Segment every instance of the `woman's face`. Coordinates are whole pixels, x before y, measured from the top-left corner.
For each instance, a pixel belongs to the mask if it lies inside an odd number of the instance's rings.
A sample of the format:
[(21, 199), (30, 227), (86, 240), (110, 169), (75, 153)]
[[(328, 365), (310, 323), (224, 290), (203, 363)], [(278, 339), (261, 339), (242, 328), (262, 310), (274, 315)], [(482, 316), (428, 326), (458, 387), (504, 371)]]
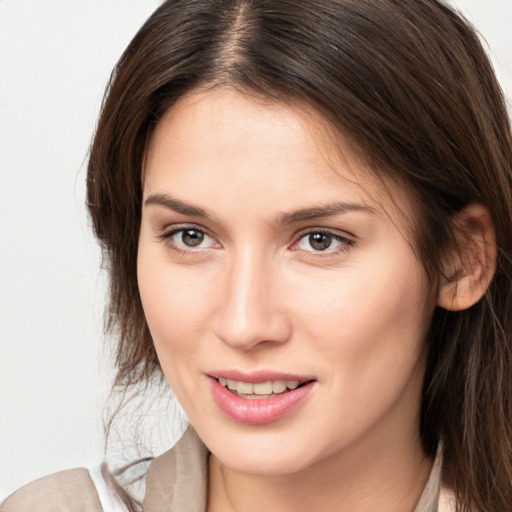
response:
[(424, 333), (429, 311), (425, 274), (409, 243), (403, 218), (413, 215), (405, 193), (392, 184), (379, 182), (341, 139), (335, 149), (320, 121), (306, 109), (259, 101), (223, 88), (182, 98), (161, 120), (149, 143), (144, 176), (144, 199), (138, 258), (138, 279), (144, 309), (164, 374), (199, 436), (222, 464), (238, 471), (262, 474), (295, 472), (325, 460), (373, 453), (380, 447), (419, 446), (419, 412), (425, 361)]

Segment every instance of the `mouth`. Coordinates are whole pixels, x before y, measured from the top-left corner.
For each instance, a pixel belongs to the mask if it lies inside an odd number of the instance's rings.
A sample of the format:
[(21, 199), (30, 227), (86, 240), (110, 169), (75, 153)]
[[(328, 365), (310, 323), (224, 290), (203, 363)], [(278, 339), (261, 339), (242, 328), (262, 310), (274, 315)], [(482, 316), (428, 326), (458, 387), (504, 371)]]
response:
[(219, 408), (232, 420), (239, 423), (258, 425), (268, 424), (288, 416), (312, 395), (317, 386), (317, 379), (271, 371), (263, 371), (246, 374), (236, 371), (230, 371), (226, 370), (213, 375), (209, 375), (211, 393)]
[(239, 381), (220, 377), (216, 381), (234, 395), (247, 399), (260, 400), (272, 398), (286, 393), (292, 391), (305, 385), (312, 381), (288, 380), (280, 380), (257, 382), (251, 382)]

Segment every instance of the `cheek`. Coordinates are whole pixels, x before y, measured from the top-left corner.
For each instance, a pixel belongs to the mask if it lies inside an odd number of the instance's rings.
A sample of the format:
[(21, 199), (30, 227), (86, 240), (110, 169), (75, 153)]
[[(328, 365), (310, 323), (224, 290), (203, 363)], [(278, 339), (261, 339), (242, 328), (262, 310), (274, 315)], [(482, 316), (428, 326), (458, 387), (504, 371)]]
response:
[(170, 367), (186, 360), (192, 360), (200, 341), (200, 329), (204, 325), (208, 311), (208, 281), (202, 280), (192, 268), (173, 267), (165, 256), (165, 252), (156, 244), (147, 245), (141, 242), (138, 257), (138, 284), (145, 315), (162, 368), (167, 378), (172, 374)]
[[(355, 437), (371, 425), (377, 424), (381, 418), (392, 418), (394, 410), (402, 420), (400, 428), (414, 428), (421, 401), (421, 393), (426, 354), (424, 341), (425, 291), (423, 272), (420, 266), (409, 260), (403, 260), (402, 264), (394, 266), (391, 261), (383, 262), (380, 269), (367, 266), (365, 273), (347, 274), (323, 301), (324, 308), (310, 311), (305, 338), (313, 339), (315, 354), (323, 354), (323, 360), (328, 362), (324, 378), (329, 394), (340, 407), (334, 423), (342, 426), (347, 439)], [(310, 304), (316, 300), (310, 295)]]
[(422, 268), (415, 260), (405, 256), (400, 258), (377, 258), (374, 264), (361, 260), (359, 267), (348, 267), (311, 280), (303, 273), (300, 278), (291, 275), (288, 286), (294, 289), (295, 310), (300, 311), (306, 327), (315, 333), (315, 343), (331, 341), (342, 350), (347, 340), (347, 348), (353, 345), (348, 341), (355, 337), (360, 337), (360, 346), (373, 346), (384, 340), (387, 333), (395, 332), (395, 341), (418, 338), (418, 334), (424, 330), (425, 305), (427, 288)]
[(369, 261), (360, 260), (360, 267), (346, 268), (295, 294), (297, 309), (303, 311), (301, 327), (304, 339), (309, 340), (314, 351), (330, 360), (328, 380), (335, 387), (359, 399), (351, 400), (356, 405), (381, 400), (389, 402), (405, 385), (423, 363), (427, 292), (426, 281), (422, 267), (407, 250), (399, 254), (383, 253)]

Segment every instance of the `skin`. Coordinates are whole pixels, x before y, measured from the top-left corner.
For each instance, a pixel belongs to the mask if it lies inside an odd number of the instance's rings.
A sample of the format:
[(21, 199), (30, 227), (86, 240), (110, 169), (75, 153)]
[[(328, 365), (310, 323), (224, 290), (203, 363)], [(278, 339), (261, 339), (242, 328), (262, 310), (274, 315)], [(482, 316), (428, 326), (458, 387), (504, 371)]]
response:
[[(392, 183), (380, 183), (338, 135), (335, 146), (321, 119), (305, 107), (258, 100), (224, 88), (196, 92), (180, 100), (163, 117), (149, 142), (144, 173), (144, 200), (138, 258), (138, 279), (144, 309), (164, 374), (195, 429), (210, 450), (209, 511), (413, 511), (433, 463), (422, 452), (419, 429), (419, 414), (425, 362), (425, 327), (432, 312), (424, 270), (412, 251), (404, 219), (414, 215), (405, 192)], [(280, 420), (262, 425), (243, 425), (224, 415), (212, 398), (208, 374), (220, 369), (285, 371), (314, 377), (313, 390), (299, 406)], [(304, 219), (284, 217), (303, 208), (317, 208), (342, 202), (352, 206), (338, 214)], [(332, 243), (323, 251), (311, 245), (310, 233), (330, 232)], [(204, 234), (200, 244), (192, 248), (179, 230), (192, 228)], [(166, 197), (203, 210), (209, 217), (197, 215), (198, 211), (176, 211)]]

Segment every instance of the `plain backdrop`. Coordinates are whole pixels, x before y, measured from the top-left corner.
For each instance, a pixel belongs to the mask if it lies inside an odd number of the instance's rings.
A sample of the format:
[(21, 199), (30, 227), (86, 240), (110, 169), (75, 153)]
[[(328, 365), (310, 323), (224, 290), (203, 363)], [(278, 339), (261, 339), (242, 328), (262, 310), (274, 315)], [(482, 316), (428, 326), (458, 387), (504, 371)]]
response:
[[(156, 0), (0, 0), (0, 500), (17, 487), (39, 476), (70, 467), (95, 465), (102, 460), (103, 446), (102, 412), (112, 375), (102, 333), (102, 315), (106, 283), (100, 272), (100, 254), (90, 231), (85, 209), (85, 168), (87, 152), (105, 85), (113, 65), (137, 29), (160, 2)], [(512, 0), (459, 0), (454, 3), (474, 22), (486, 39), (501, 82), (510, 99), (512, 92)]]

